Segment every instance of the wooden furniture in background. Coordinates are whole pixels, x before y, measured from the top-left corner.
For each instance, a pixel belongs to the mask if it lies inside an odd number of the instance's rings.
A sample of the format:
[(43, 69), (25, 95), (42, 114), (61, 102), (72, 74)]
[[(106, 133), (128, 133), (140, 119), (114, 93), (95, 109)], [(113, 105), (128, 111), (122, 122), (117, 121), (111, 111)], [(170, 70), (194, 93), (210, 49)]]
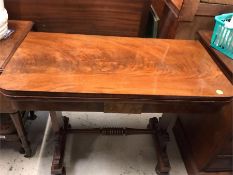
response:
[[(12, 29), (16, 31), (8, 38), (4, 40), (0, 40), (0, 76), (7, 64), (15, 52), (31, 29), (33, 23), (29, 21), (16, 21), (10, 20), (9, 23), (9, 29)], [(7, 116), (11, 117), (18, 134), (8, 134), (1, 135), (1, 139), (8, 140), (16, 140), (20, 139), (22, 144), (22, 146), (25, 152), (25, 156), (30, 156), (31, 154), (31, 150), (28, 143), (26, 136), (26, 133), (23, 125), (21, 113), (14, 109), (12, 107), (8, 98), (3, 96), (1, 92), (0, 95), (0, 117), (2, 114), (6, 120)], [(15, 69), (14, 71), (16, 72), (19, 70)]]
[[(125, 129), (69, 130), (67, 119), (65, 119), (65, 126), (60, 113), (53, 111), (90, 111), (124, 113), (150, 113), (163, 112), (164, 114), (159, 122), (155, 119), (151, 119), (147, 130), (140, 130), (139, 133), (151, 133), (155, 136), (158, 159), (157, 172), (161, 174), (168, 174), (170, 169), (169, 160), (166, 153), (166, 142), (168, 138), (166, 131), (168, 125), (165, 119), (177, 113), (200, 114), (204, 118), (210, 114), (218, 114), (224, 118), (226, 114), (221, 112), (232, 100), (233, 93), (231, 84), (214, 62), (201, 44), (197, 41), (163, 40), (120, 37), (112, 37), (43, 33), (30, 33), (15, 54), (0, 79), (0, 91), (11, 100), (14, 109), (21, 110), (46, 110), (51, 111), (51, 119), (54, 130), (58, 136), (56, 144), (52, 169), (52, 173), (56, 174), (64, 174), (63, 160), (65, 144), (66, 133), (80, 132), (95, 132), (108, 134), (115, 133), (122, 134), (127, 133), (131, 134), (138, 131)], [(206, 152), (205, 157), (215, 156), (215, 152)], [(223, 94), (217, 92), (219, 89)]]
[(34, 31), (53, 32), (89, 34), (106, 35), (127, 36), (134, 37), (136, 36), (145, 37), (148, 30), (148, 15), (150, 12), (150, 8), (151, 2), (160, 19), (158, 34), (158, 38), (170, 38), (193, 39), (197, 31), (201, 29), (213, 30), (214, 22), (214, 16), (222, 13), (233, 12), (233, 2), (230, 0), (153, 0), (113, 0), (109, 1), (99, 0), (72, 0), (68, 1), (54, 0), (47, 1), (47, 0), (13, 0), (4, 2), (10, 18), (11, 19), (30, 20), (35, 22)]
[(232, 100), (229, 104), (216, 114), (210, 113), (204, 116), (199, 114), (178, 114), (178, 118), (174, 128), (174, 131), (179, 148), (189, 175), (232, 175), (233, 168), (232, 165), (233, 161), (232, 144), (232, 131), (233, 105)]
[(150, 0), (112, 0), (108, 1), (104, 0), (71, 0), (67, 1), (55, 0), (13, 0), (5, 2), (5, 6), (9, 14), (9, 19), (17, 19), (30, 20), (35, 22), (34, 28), (36, 31), (51, 32), (73, 33), (88, 34), (108, 35), (129, 36), (144, 36), (146, 30), (145, 29), (148, 17), (150, 6)]
[(160, 18), (159, 28), (158, 35), (159, 38), (166, 38), (189, 39), (194, 39), (197, 31), (205, 29), (206, 30), (213, 30), (214, 25), (215, 21), (214, 20), (214, 16), (224, 13), (228, 13), (233, 12), (233, 0), (224, 0), (226, 1), (220, 0), (152, 0), (152, 4), (157, 13)]
[(232, 83), (233, 85), (233, 60), (223, 54), (217, 50), (211, 47), (210, 44), (211, 39), (212, 35), (212, 32), (210, 31), (198, 31), (199, 39), (201, 42), (205, 47), (212, 57), (219, 67), (224, 73)]
[[(217, 172), (222, 175), (232, 175), (232, 170), (233, 156), (232, 149), (233, 145), (232, 144), (232, 135), (233, 131), (232, 127), (233, 109), (233, 105), (232, 100), (228, 106), (224, 108), (221, 112), (224, 115), (216, 115), (210, 114), (205, 117), (201, 115), (197, 115), (179, 114), (178, 119), (174, 128), (174, 132), (186, 167), (189, 174), (202, 175), (216, 175)], [(233, 60), (222, 54), (218, 51), (210, 46), (210, 42), (212, 34), (212, 31), (199, 31), (198, 33), (200, 41), (205, 47), (219, 67), (229, 80), (232, 84), (233, 72)], [(214, 153), (213, 156), (205, 156), (210, 153)], [(218, 82), (219, 85), (222, 82)]]

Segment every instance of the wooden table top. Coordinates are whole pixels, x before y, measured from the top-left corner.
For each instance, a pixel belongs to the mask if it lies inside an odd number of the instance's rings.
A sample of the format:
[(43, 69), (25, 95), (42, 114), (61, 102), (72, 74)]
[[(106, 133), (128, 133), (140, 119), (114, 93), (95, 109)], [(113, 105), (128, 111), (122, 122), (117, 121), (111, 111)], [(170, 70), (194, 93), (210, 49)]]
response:
[(15, 31), (8, 39), (4, 40), (0, 40), (0, 73), (3, 71), (6, 65), (18, 47), (24, 39), (30, 30), (31, 30), (32, 26), (33, 23), (29, 21), (22, 21), (10, 20), (8, 24), (9, 28), (15, 30)]
[(29, 33), (28, 35), (7, 66), (4, 72), (0, 78), (0, 89), (5, 95), (12, 96), (32, 96), (73, 97), (85, 94), (112, 95), (119, 95), (119, 94), (152, 96), (156, 99), (207, 99), (216, 100), (231, 99), (233, 94), (233, 89), (231, 84), (214, 62), (199, 41), (144, 39), (140, 38), (112, 37), (80, 35), (48, 33)]
[(199, 31), (198, 33), (200, 37), (200, 40), (203, 44), (208, 50), (217, 64), (220, 68), (225, 74), (232, 83), (233, 83), (233, 60), (228, 57), (217, 50), (211, 47), (210, 44), (212, 35), (212, 31)]

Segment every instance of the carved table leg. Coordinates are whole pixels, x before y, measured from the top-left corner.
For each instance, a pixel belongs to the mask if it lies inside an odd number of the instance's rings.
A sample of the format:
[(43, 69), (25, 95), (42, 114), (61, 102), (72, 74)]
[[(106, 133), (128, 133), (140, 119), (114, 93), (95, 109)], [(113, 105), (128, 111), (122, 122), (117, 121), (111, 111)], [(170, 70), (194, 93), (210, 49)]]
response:
[(23, 148), (25, 152), (25, 157), (31, 157), (32, 152), (28, 141), (27, 138), (25, 130), (23, 125), (22, 118), (20, 112), (18, 112), (10, 114), (10, 116), (13, 122), (16, 129), (21, 142)]
[(156, 149), (158, 162), (157, 161), (156, 170), (157, 174), (162, 175), (168, 175), (171, 168), (167, 153), (167, 143), (169, 140), (169, 136), (167, 132), (168, 124), (168, 123), (165, 118), (165, 115), (163, 115), (163, 116), (159, 118), (159, 122), (157, 118), (151, 118), (149, 121), (149, 123), (148, 128), (154, 130), (154, 133), (153, 133), (155, 141), (155, 145)]
[(70, 120), (66, 117), (62, 117), (61, 112), (57, 112), (51, 111), (50, 114), (52, 125), (52, 127), (55, 133), (55, 148), (51, 170), (51, 174), (54, 175), (65, 175), (66, 173), (65, 168), (63, 164), (64, 154), (65, 150), (66, 138), (66, 131), (69, 125), (68, 124), (68, 120)]

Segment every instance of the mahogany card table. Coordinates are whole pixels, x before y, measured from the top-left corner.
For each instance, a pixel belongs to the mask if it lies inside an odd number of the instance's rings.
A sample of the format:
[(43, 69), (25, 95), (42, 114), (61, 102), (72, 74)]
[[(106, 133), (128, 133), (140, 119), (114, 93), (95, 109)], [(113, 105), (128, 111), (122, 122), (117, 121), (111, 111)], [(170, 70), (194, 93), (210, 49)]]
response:
[[(137, 38), (80, 35), (51, 33), (29, 33), (26, 39), (14, 55), (0, 78), (0, 90), (3, 95), (10, 100), (15, 110), (49, 110), (53, 128), (57, 135), (57, 139), (52, 166), (52, 174), (66, 174), (63, 162), (66, 133), (97, 133), (110, 135), (151, 134), (155, 137), (155, 145), (158, 161), (156, 168), (157, 174), (169, 174), (170, 165), (166, 150), (166, 144), (168, 140), (167, 127), (169, 118), (178, 113), (217, 113), (232, 102), (233, 93), (232, 85), (217, 66), (203, 47), (198, 41), (170, 40), (147, 39)], [(117, 128), (70, 129), (67, 118), (62, 118), (59, 111), (100, 111), (108, 113), (150, 113), (163, 112), (163, 116), (158, 120), (154, 118), (150, 119), (147, 129)]]

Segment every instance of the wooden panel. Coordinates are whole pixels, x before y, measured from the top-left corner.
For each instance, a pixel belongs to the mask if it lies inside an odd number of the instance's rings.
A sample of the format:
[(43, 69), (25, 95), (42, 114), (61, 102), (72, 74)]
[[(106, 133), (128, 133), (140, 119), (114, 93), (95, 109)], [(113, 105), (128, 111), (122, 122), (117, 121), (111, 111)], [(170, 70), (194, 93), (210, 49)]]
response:
[(196, 15), (209, 16), (214, 16), (225, 13), (232, 13), (233, 11), (233, 5), (229, 5), (217, 4), (201, 3), (200, 4), (196, 13)]
[(176, 34), (176, 32), (178, 25), (178, 18), (179, 10), (171, 1), (159, 0), (153, 0), (152, 3), (152, 5), (159, 17), (160, 18), (158, 28), (158, 37), (161, 38), (174, 38)]
[(74, 33), (91, 34), (108, 35), (131, 36), (138, 36), (143, 34), (144, 27), (146, 26), (147, 17), (147, 13), (149, 13), (150, 4), (150, 0), (113, 0), (109, 1), (103, 0), (71, 0), (67, 1), (61, 0), (9, 0), (4, 3), (8, 11), (10, 19), (25, 19), (34, 21), (35, 25), (34, 29), (38, 31), (55, 32)]
[(180, 20), (177, 31), (175, 38), (178, 39), (193, 39), (197, 38), (197, 31), (202, 30), (213, 30), (215, 22), (213, 17), (201, 16), (195, 16), (194, 20), (191, 22), (181, 22)]
[[(224, 100), (232, 98), (233, 93), (231, 84), (214, 62), (208, 53), (198, 41), (172, 40), (145, 39), (139, 38), (115, 37), (93, 36), (68, 34), (40, 33), (29, 33), (29, 34), (15, 54), (9, 64), (7, 68), (0, 78), (1, 88), (7, 90), (11, 93), (18, 91), (30, 91), (31, 95), (43, 92), (49, 95), (67, 95), (73, 97), (81, 93), (114, 94), (150, 95), (165, 99), (190, 99), (197, 100), (201, 98), (216, 100)], [(215, 93), (218, 89), (222, 90), (223, 94)]]
[(212, 172), (215, 171), (231, 171), (233, 170), (232, 167), (232, 155), (230, 156), (217, 156), (217, 158), (211, 162), (205, 170), (208, 171)]
[[(139, 106), (142, 113), (174, 113), (174, 111), (178, 113), (186, 113), (190, 112), (195, 113), (206, 113), (215, 112), (219, 111), (225, 102), (218, 103), (218, 102), (213, 103), (211, 100), (211, 102), (183, 101), (178, 100), (178, 102), (175, 100), (166, 101), (160, 100), (156, 100), (149, 99), (152, 97), (144, 96), (140, 96), (136, 98), (126, 98), (130, 95), (119, 95), (119, 98), (108, 97), (101, 95), (103, 97), (95, 98), (95, 94), (89, 94), (89, 98), (84, 96), (88, 96), (83, 93), (83, 98), (66, 98), (68, 97), (60, 98), (56, 98), (42, 96), (40, 97), (35, 97), (31, 96), (27, 98), (19, 93), (18, 96), (13, 96), (15, 97), (10, 96), (10, 100), (13, 101), (14, 107), (17, 109), (28, 111), (26, 110), (38, 110), (47, 111), (51, 110), (62, 111), (79, 111), (100, 112), (104, 112), (104, 104), (109, 103), (113, 104), (114, 103), (123, 103), (131, 106), (134, 104)], [(141, 108), (141, 104), (143, 104), (142, 109)]]
[(143, 104), (135, 104), (119, 103), (104, 103), (104, 112), (107, 113), (123, 113), (138, 114), (142, 113), (142, 110)]
[(226, 4), (233, 5), (233, 1), (231, 0), (201, 0), (201, 2), (207, 3), (220, 4)]
[[(177, 121), (174, 128), (174, 132), (177, 142), (178, 145), (180, 149), (181, 154), (185, 164), (188, 174), (189, 175), (232, 175), (232, 172), (230, 171), (224, 171), (218, 172), (220, 171), (214, 172), (205, 172), (205, 170), (200, 171), (197, 167), (193, 155), (191, 148), (192, 145), (188, 142), (187, 136), (183, 129), (182, 125), (181, 125), (179, 120), (177, 120)], [(197, 131), (199, 130), (194, 130)]]
[(15, 110), (13, 110), (11, 105), (10, 100), (9, 100), (0, 93), (0, 113), (12, 113), (17, 111)]
[(219, 154), (222, 155), (233, 155), (233, 141), (232, 140), (230, 141), (225, 145), (223, 147)]
[(164, 0), (152, 0), (152, 5), (153, 7), (160, 19), (162, 19), (162, 15), (163, 15), (164, 8), (166, 4)]
[[(213, 161), (215, 161), (222, 152), (222, 149), (228, 144), (229, 144), (232, 138), (232, 110), (233, 104), (232, 102), (222, 109), (221, 113), (211, 113), (207, 115), (197, 115), (179, 114), (179, 120), (181, 124), (182, 131), (186, 137), (185, 141), (189, 143), (190, 149), (189, 147), (191, 153), (193, 157), (193, 161), (196, 165), (199, 171), (206, 171)], [(184, 149), (188, 149), (183, 147), (184, 140), (178, 144)]]
[(195, 15), (196, 15), (196, 12), (199, 7), (200, 0), (184, 0), (184, 2), (181, 10), (179, 16), (179, 21), (191, 21), (193, 20)]
[(164, 9), (163, 14), (161, 17), (161, 20), (159, 21), (158, 36), (160, 38), (165, 38), (170, 39), (175, 37), (178, 25), (178, 17), (176, 13), (170, 7), (166, 5)]
[(183, 0), (152, 0), (152, 5), (157, 11), (155, 12), (159, 13), (158, 11), (164, 10), (162, 9), (164, 8), (160, 8), (162, 7), (165, 5), (163, 4), (168, 4), (178, 11), (181, 9), (183, 2)]
[(8, 23), (9, 28), (15, 30), (15, 34), (14, 32), (7, 40), (0, 40), (0, 73), (1, 73), (10, 59), (13, 54), (24, 39), (29, 31), (30, 31), (32, 26), (32, 22), (28, 21), (9, 21), (9, 25)]

